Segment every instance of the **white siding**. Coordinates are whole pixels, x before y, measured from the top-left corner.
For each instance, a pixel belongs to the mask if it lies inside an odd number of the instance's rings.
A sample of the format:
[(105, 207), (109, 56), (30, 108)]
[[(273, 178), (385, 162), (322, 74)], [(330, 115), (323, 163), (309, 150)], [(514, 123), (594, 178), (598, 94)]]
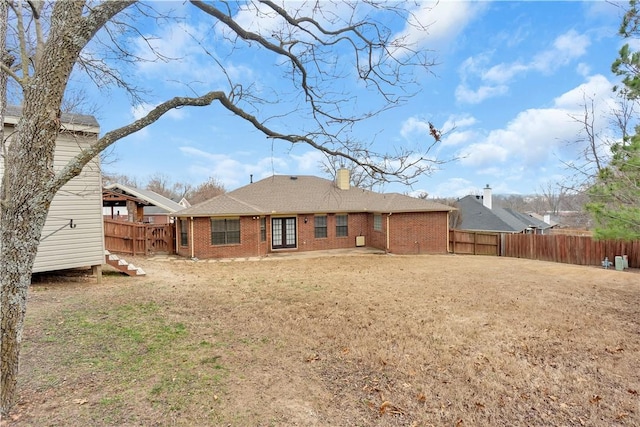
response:
[[(98, 158), (85, 166), (81, 174), (63, 186), (53, 199), (44, 228), (33, 271), (39, 272), (98, 265), (104, 264), (104, 249), (101, 176)], [(77, 135), (66, 133), (60, 135), (57, 142), (54, 164), (57, 171), (84, 146), (97, 139), (97, 128), (94, 133)], [(9, 128), (4, 130), (7, 136), (13, 129)], [(74, 228), (68, 227), (72, 219)], [(2, 162), (0, 162), (0, 175), (2, 172)]]

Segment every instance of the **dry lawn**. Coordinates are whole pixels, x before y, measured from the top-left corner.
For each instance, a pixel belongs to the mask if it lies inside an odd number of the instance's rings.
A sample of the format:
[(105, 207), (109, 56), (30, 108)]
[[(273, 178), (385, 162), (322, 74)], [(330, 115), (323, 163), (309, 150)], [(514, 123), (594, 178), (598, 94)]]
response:
[(219, 262), (135, 259), (149, 274), (141, 279), (106, 273), (101, 285), (86, 277), (45, 277), (33, 285), (30, 294), (21, 365), (20, 399), (14, 416), (2, 426), (538, 426), (639, 426), (640, 414), (640, 277), (637, 273), (496, 257), (355, 255), (314, 258)]

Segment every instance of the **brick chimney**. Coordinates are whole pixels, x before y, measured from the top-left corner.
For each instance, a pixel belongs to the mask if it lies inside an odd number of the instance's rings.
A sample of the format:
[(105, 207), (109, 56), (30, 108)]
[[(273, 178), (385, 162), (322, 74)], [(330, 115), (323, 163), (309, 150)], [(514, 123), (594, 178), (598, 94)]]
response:
[(483, 205), (489, 209), (492, 209), (492, 190), (489, 185), (490, 184), (487, 184), (483, 191)]
[(341, 168), (336, 171), (336, 185), (339, 189), (344, 190), (349, 190), (350, 188), (350, 171), (345, 168)]

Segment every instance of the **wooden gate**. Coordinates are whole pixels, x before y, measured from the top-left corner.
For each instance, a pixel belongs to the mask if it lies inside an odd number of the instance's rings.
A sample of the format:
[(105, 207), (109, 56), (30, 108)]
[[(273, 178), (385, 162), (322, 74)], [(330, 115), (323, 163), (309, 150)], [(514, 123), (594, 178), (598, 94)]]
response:
[(108, 219), (104, 219), (104, 229), (105, 247), (109, 252), (136, 255), (169, 254), (175, 253), (175, 228), (174, 224), (142, 224)]
[(499, 233), (472, 231), (467, 231), (451, 229), (449, 232), (449, 246), (452, 253), (461, 254), (486, 255), (501, 256), (501, 238)]

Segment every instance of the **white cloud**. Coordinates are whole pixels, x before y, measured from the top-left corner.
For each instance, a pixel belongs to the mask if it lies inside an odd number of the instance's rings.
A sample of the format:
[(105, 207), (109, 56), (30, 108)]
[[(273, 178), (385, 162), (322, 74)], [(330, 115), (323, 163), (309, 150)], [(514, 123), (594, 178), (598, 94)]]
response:
[(640, 51), (640, 39), (632, 38), (628, 39), (625, 39), (621, 41), (621, 48), (624, 44), (628, 44), (630, 49), (633, 51)]
[(578, 34), (575, 30), (572, 30), (556, 38), (551, 49), (541, 52), (535, 55), (529, 67), (544, 73), (550, 73), (567, 64), (573, 60), (582, 56), (586, 53), (587, 48), (590, 44), (589, 36)]
[(476, 118), (468, 114), (462, 114), (458, 115), (453, 115), (448, 118), (442, 126), (442, 131), (445, 133), (455, 129), (459, 129), (475, 125), (477, 122)]
[(480, 86), (477, 90), (473, 90), (464, 85), (459, 85), (455, 91), (456, 100), (460, 102), (471, 104), (477, 104), (487, 99), (504, 94), (508, 92), (508, 88), (506, 85), (490, 86)]
[(471, 143), (479, 139), (478, 131), (472, 130), (466, 130), (464, 131), (456, 131), (452, 132), (443, 138), (442, 143), (442, 147), (451, 146), (462, 146), (468, 143)]
[(569, 141), (575, 140), (582, 127), (581, 123), (577, 120), (584, 111), (585, 95), (594, 100), (594, 110), (593, 115), (597, 131), (607, 125), (605, 118), (610, 108), (611, 84), (604, 76), (598, 75), (590, 78), (583, 84), (555, 98), (551, 108), (529, 109), (521, 112), (502, 129), (495, 129), (459, 151), (461, 158), (460, 163), (465, 166), (487, 168), (507, 166), (512, 172), (516, 168), (525, 168), (531, 170), (540, 167), (551, 158)]
[(448, 44), (460, 33), (464, 30), (467, 25), (488, 6), (482, 2), (434, 1), (417, 2), (417, 7), (412, 10), (404, 29), (394, 38), (419, 48), (427, 46), (431, 49), (437, 49)]
[[(132, 41), (135, 47), (133, 52), (140, 60), (136, 62), (137, 73), (147, 80), (155, 79), (167, 85), (179, 87), (191, 95), (203, 86), (209, 90), (213, 87), (220, 87), (227, 84), (226, 72), (231, 79), (237, 80), (241, 77), (251, 82), (255, 81), (254, 70), (250, 67), (232, 62), (229, 58), (220, 58), (216, 55), (222, 45), (221, 41), (216, 39), (209, 31), (209, 26), (204, 23), (197, 25), (189, 25), (179, 22), (172, 22), (166, 25), (156, 26), (155, 34), (146, 34)], [(224, 67), (223, 71), (219, 63)]]
[(561, 108), (565, 108), (575, 110), (583, 110), (582, 106), (585, 101), (585, 97), (593, 99), (598, 104), (599, 104), (611, 98), (612, 94), (612, 83), (605, 77), (601, 75), (596, 75), (588, 78), (586, 82), (554, 99), (554, 105)]
[(511, 64), (499, 64), (492, 67), (488, 70), (482, 74), (482, 80), (494, 83), (502, 84), (507, 83), (513, 79), (517, 75), (528, 70), (528, 66), (522, 64), (518, 62)]
[[(507, 84), (514, 80), (520, 75), (534, 70), (546, 74), (550, 73), (578, 58), (584, 56), (590, 43), (588, 35), (578, 33), (573, 29), (556, 38), (550, 48), (534, 55), (532, 61), (528, 63), (517, 61), (510, 63), (502, 63), (486, 68), (492, 54), (485, 53), (466, 59), (461, 65), (459, 71), (461, 82), (455, 92), (457, 102), (476, 104), (490, 98), (506, 94), (509, 90)], [(472, 89), (470, 81), (477, 81), (478, 89)], [(585, 76), (585, 70), (582, 66), (578, 71)]]
[(461, 159), (460, 162), (463, 166), (478, 166), (505, 162), (509, 156), (509, 151), (504, 147), (502, 147), (494, 141), (488, 140), (486, 142), (474, 143), (466, 147), (460, 154)]
[(415, 135), (428, 135), (430, 132), (429, 123), (416, 117), (410, 117), (401, 124), (401, 128), (400, 133), (403, 138), (408, 139)]
[(429, 197), (463, 197), (469, 194), (475, 194), (477, 187), (478, 186), (466, 179), (462, 178), (452, 178), (445, 181), (430, 191), (426, 190), (429, 194)]
[(215, 177), (228, 189), (234, 189), (240, 186), (248, 184), (252, 174), (254, 181), (275, 174), (280, 174), (287, 173), (290, 169), (291, 161), (276, 157), (263, 157), (243, 162), (236, 159), (243, 157), (236, 153), (220, 154), (212, 153), (188, 146), (183, 146), (178, 149), (191, 162), (188, 168), (190, 173), (205, 179), (211, 176)]
[(290, 157), (297, 163), (297, 167), (292, 168), (305, 172), (311, 172), (316, 173), (320, 168), (320, 163), (327, 158), (319, 150), (314, 150), (305, 152), (301, 155), (297, 155), (291, 154)]
[(591, 72), (591, 68), (588, 64), (584, 63), (579, 63), (576, 68), (577, 73), (585, 77), (590, 76)]

